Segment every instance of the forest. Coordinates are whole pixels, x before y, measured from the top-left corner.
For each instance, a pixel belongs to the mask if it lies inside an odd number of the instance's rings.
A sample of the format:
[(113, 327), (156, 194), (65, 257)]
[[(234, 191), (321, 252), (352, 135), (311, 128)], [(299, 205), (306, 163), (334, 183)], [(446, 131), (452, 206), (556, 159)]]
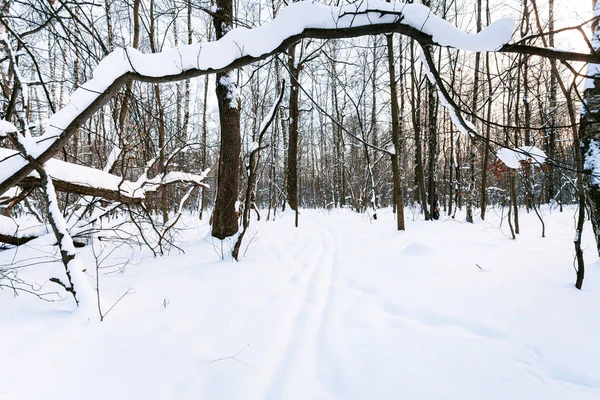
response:
[[(51, 377), (41, 378), (59, 353), (67, 353), (55, 376), (68, 371), (81, 382), (68, 389), (65, 398), (79, 398), (94, 387), (92, 398), (483, 398), (600, 398), (600, 371), (593, 361), (600, 347), (570, 344), (582, 330), (591, 338), (600, 321), (592, 316), (600, 303), (600, 120), (600, 2), (596, 0), (417, 0), (404, 3), (372, 0), (281, 1), (277, 0), (0, 0), (0, 323), (9, 328), (2, 341), (41, 341), (22, 360), (15, 349), (0, 351), (0, 358), (20, 363), (14, 371), (0, 367), (0, 398), (40, 398), (39, 389), (20, 390), (32, 381), (52, 386)], [(127, 383), (125, 366), (112, 378), (108, 359), (96, 348), (106, 335), (109, 356), (122, 357), (144, 371)], [(393, 335), (422, 345), (425, 353), (395, 343)], [(441, 384), (437, 389), (419, 384), (430, 370)], [(196, 345), (191, 334), (214, 322)], [(460, 371), (481, 377), (472, 388)], [(28, 363), (38, 364), (32, 378), (24, 377)], [(43, 331), (55, 332), (43, 347)], [(165, 379), (146, 384), (143, 375)], [(158, 341), (156, 358), (149, 349)]]

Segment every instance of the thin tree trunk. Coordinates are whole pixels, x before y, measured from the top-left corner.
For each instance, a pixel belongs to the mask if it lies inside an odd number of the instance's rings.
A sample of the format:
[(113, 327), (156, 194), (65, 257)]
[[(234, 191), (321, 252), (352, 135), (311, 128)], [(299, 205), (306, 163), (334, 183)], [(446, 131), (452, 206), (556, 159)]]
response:
[(418, 193), (423, 213), (424, 211), (425, 220), (429, 220), (430, 218), (427, 202), (427, 197), (425, 187), (422, 153), (421, 128), (420, 111), (420, 93), (416, 86), (417, 77), (414, 65), (415, 65), (414, 46), (411, 40), (411, 76), (412, 74), (411, 85), (412, 111), (415, 146), (415, 175)]
[[(127, 82), (125, 89), (123, 99), (120, 105), (120, 109), (118, 119), (118, 123), (119, 147), (124, 148), (124, 131), (129, 102), (132, 95), (132, 82)], [(140, 34), (140, 24), (139, 13), (141, 0), (134, 0), (133, 7), (133, 35), (132, 48), (139, 48)], [(154, 47), (154, 39), (153, 37), (154, 33), (151, 33), (151, 47)], [(150, 31), (154, 32), (154, 22), (152, 19)], [(151, 16), (153, 13), (153, 1), (151, 4)], [(155, 47), (152, 51), (156, 52)]]
[[(428, 106), (428, 175), (427, 181), (428, 192), (429, 214), (431, 219), (435, 220), (439, 219), (440, 211), (438, 204), (436, 177), (438, 143), (437, 122), (438, 105), (437, 98), (437, 90), (434, 84), (428, 78), (427, 82)], [(431, 9), (431, 0), (426, 0), (422, 3)]]
[[(114, 30), (112, 20), (112, 9), (111, 11), (112, 0), (105, 0), (106, 21), (107, 25), (108, 43), (108, 50), (111, 51), (114, 49)], [(134, 3), (134, 8), (135, 6), (135, 1)]]
[(289, 124), (288, 149), (287, 156), (287, 194), (289, 207), (296, 212), (295, 225), (298, 226), (298, 131), (299, 109), (298, 100), (299, 102), (299, 68), (296, 64), (296, 44), (288, 50), (288, 67), (290, 74), (290, 89), (288, 110), (290, 119)]
[[(166, 150), (166, 136), (165, 121), (164, 108), (162, 104), (161, 93), (159, 84), (155, 84), (154, 88), (156, 104), (158, 115), (157, 114), (158, 132), (159, 162), (160, 173), (165, 174)], [(156, 34), (157, 36), (154, 12), (154, 0), (150, 0), (150, 20), (149, 39), (151, 51), (154, 53), (158, 51), (156, 43)], [(161, 188), (160, 193), (160, 207), (164, 224), (168, 221), (168, 207), (167, 188)]]
[[(202, 142), (201, 161), (202, 169), (206, 171), (207, 165), (207, 105), (209, 82), (209, 74), (204, 79), (204, 89), (202, 109)], [(199, 218), (202, 219), (204, 210), (206, 206), (206, 188), (202, 186), (201, 191), (201, 202), (200, 207)]]
[[(404, 211), (404, 205), (402, 189), (402, 183), (400, 173), (400, 163), (399, 159), (402, 153), (400, 141), (399, 112), (398, 97), (394, 61), (395, 59), (393, 45), (393, 35), (386, 35), (387, 47), (390, 93), (392, 128), (392, 139), (394, 147), (394, 154), (391, 158), (392, 168), (394, 203), (396, 214), (397, 230), (405, 230)], [(402, 67), (402, 55), (400, 52), (400, 70)]]
[(427, 81), (428, 101), (428, 123), (429, 127), (428, 160), (428, 195), (431, 219), (437, 220), (440, 216), (438, 202), (436, 176), (437, 158), (438, 154), (437, 131), (437, 93), (434, 85), (429, 80)]
[[(488, 199), (487, 192), (487, 179), (489, 159), (489, 145), (491, 130), (491, 124), (486, 124), (485, 142), (482, 147), (484, 152), (482, 160), (481, 183), (481, 219), (485, 220)], [(488, 85), (487, 114), (486, 119), (491, 122), (492, 112), (492, 97), (493, 91), (491, 77), (489, 53), (486, 53), (486, 72)]]
[[(190, 79), (186, 79), (184, 92), (185, 99), (183, 121), (183, 126), (182, 128), (184, 137), (187, 138), (188, 134), (188, 129), (190, 117), (190, 106), (191, 94)], [(192, 11), (192, 0), (187, 0), (187, 43), (192, 45), (193, 41)]]
[[(475, 165), (476, 151), (475, 140), (472, 136), (469, 141), (469, 183), (467, 187), (466, 200), (466, 221), (470, 223), (474, 223), (473, 215), (473, 211), (475, 195)], [(481, 53), (477, 52), (475, 55), (474, 78), (472, 104), (472, 113), (477, 115), (478, 107), (479, 73)], [(477, 32), (480, 32), (482, 28), (482, 0), (477, 0), (476, 7), (476, 28)], [(473, 125), (476, 125), (476, 120), (474, 116), (472, 120)]]
[[(546, 146), (545, 150), (548, 157), (551, 161), (555, 161), (556, 157), (556, 138), (557, 98), (558, 87), (557, 78), (555, 71), (557, 70), (556, 61), (551, 59), (549, 61), (551, 65), (550, 78), (550, 89), (548, 109), (548, 122), (547, 134), (545, 142)], [(555, 170), (553, 162), (547, 163), (546, 186), (546, 201), (548, 202), (557, 197), (555, 182)], [(549, 0), (549, 13), (548, 28), (549, 34), (548, 39), (548, 43), (551, 48), (555, 47), (554, 26), (554, 0)]]
[[(483, 145), (483, 153), (481, 177), (481, 198), (480, 202), (481, 214), (480, 216), (482, 220), (485, 220), (488, 199), (487, 190), (487, 179), (489, 159), (489, 145), (491, 130), (491, 124), (486, 124), (485, 142)], [(486, 80), (488, 84), (487, 112), (486, 119), (491, 122), (492, 114), (492, 99), (493, 93), (492, 78), (490, 64), (490, 58), (489, 53), (485, 53), (486, 75)], [(490, 11), (489, 0), (486, 0), (486, 22), (488, 26), (490, 23)]]

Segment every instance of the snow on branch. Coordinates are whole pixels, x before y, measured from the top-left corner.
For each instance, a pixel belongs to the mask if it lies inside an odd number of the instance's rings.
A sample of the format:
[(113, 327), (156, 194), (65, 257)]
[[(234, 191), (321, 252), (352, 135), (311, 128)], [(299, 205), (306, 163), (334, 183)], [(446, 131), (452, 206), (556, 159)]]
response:
[(16, 246), (21, 245), (48, 233), (46, 226), (32, 225), (19, 223), (11, 218), (0, 214), (0, 243), (4, 243)]
[(496, 156), (509, 168), (514, 169), (519, 169), (525, 165), (533, 164), (536, 165), (540, 165), (544, 163), (547, 157), (544, 151), (534, 146), (523, 146), (515, 149), (505, 148), (500, 149), (496, 152)]
[[(93, 78), (82, 85), (72, 94), (69, 104), (50, 118), (47, 129), (34, 146), (29, 146), (28, 151), (40, 163), (45, 163), (66, 144), (69, 139), (88, 118), (111, 99), (124, 84), (133, 80), (156, 83), (177, 81), (210, 73), (225, 72), (264, 59), (285, 49), (303, 38), (321, 38), (328, 39), (397, 32), (412, 37), (423, 45), (434, 45), (449, 46), (472, 51), (497, 51), (511, 39), (514, 23), (512, 19), (500, 19), (478, 34), (467, 34), (433, 14), (428, 8), (418, 4), (388, 3), (370, 0), (340, 7), (330, 6), (307, 1), (295, 3), (288, 6), (271, 22), (253, 29), (239, 28), (230, 31), (218, 41), (196, 43), (158, 53), (144, 54), (132, 48), (118, 49), (109, 54), (93, 71)], [(0, 194), (26, 177), (34, 168), (23, 158), (13, 157), (0, 162)]]
[(5, 137), (10, 134), (18, 132), (17, 128), (11, 123), (7, 121), (3, 120), (0, 120), (0, 139), (4, 138)]
[[(175, 171), (149, 179), (145, 174), (135, 182), (124, 180), (120, 177), (101, 170), (54, 159), (50, 159), (44, 166), (47, 174), (51, 177), (55, 190), (83, 195), (99, 197), (127, 204), (133, 204), (140, 203), (144, 200), (146, 193), (152, 192), (163, 186), (179, 182), (199, 186), (208, 187), (204, 181), (209, 171), (205, 171), (201, 174), (195, 174)], [(41, 186), (40, 175), (35, 170), (18, 184), (27, 188)], [(0, 159), (21, 158), (19, 151), (0, 148)]]
[(452, 122), (461, 133), (475, 136), (479, 136), (475, 127), (472, 123), (464, 118), (460, 110), (460, 108), (452, 98), (445, 86), (433, 59), (430, 49), (430, 46), (422, 46), (421, 51), (420, 58), (426, 74), (430, 82), (437, 88), (438, 96), (442, 105), (448, 110)]

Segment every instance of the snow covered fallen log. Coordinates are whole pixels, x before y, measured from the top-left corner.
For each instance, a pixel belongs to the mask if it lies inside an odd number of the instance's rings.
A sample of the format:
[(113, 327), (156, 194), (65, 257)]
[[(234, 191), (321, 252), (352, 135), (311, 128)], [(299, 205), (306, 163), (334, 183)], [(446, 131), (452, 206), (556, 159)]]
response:
[[(45, 163), (44, 167), (51, 178), (54, 186), (57, 191), (104, 198), (107, 200), (116, 201), (126, 204), (134, 204), (141, 203), (144, 199), (146, 194), (157, 190), (163, 186), (179, 182), (196, 186), (208, 186), (203, 182), (209, 171), (199, 174), (195, 174), (180, 172), (172, 172), (149, 179), (144, 175), (135, 182), (124, 180), (120, 177), (101, 170), (74, 164), (55, 159), (51, 159)], [(38, 173), (34, 171), (25, 178), (19, 182), (19, 186), (27, 189), (41, 186), (41, 181)], [(21, 158), (18, 151), (0, 148), (0, 160), (15, 158)]]

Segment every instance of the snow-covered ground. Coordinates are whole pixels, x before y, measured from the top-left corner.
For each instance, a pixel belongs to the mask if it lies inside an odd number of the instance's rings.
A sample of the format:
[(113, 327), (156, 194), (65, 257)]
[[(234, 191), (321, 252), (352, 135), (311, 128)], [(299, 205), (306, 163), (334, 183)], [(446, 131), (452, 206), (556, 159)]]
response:
[[(249, 236), (252, 240), (241, 263), (220, 259), (221, 246), (206, 239), (207, 227), (188, 217), (182, 246), (187, 253), (154, 258), (147, 252), (123, 247), (104, 260), (100, 281), (105, 310), (131, 287), (130, 291), (101, 323), (71, 313), (72, 301), (46, 303), (24, 294), (13, 299), (11, 291), (0, 291), (0, 400), (103, 399), (544, 399), (600, 399), (600, 269), (588, 224), (585, 233), (587, 272), (583, 291), (574, 289), (573, 250), (573, 208), (563, 213), (545, 210), (547, 239), (540, 237), (541, 228), (534, 214), (521, 213), (521, 233), (516, 241), (508, 239), (506, 221), (500, 229), (498, 212), (488, 211), (488, 221), (472, 225), (448, 219), (436, 222), (408, 221), (406, 232), (394, 232), (395, 221), (389, 210), (381, 212), (377, 222), (348, 211), (301, 211), (300, 228), (293, 228), (293, 215), (280, 216), (275, 222), (254, 222)], [(39, 240), (15, 250), (0, 251), (0, 266), (43, 255), (51, 250), (51, 240)], [(22, 270), (21, 277), (43, 281), (57, 266), (44, 263)], [(93, 276), (93, 259), (89, 245), (80, 253)], [(111, 266), (133, 257), (123, 273)]]

